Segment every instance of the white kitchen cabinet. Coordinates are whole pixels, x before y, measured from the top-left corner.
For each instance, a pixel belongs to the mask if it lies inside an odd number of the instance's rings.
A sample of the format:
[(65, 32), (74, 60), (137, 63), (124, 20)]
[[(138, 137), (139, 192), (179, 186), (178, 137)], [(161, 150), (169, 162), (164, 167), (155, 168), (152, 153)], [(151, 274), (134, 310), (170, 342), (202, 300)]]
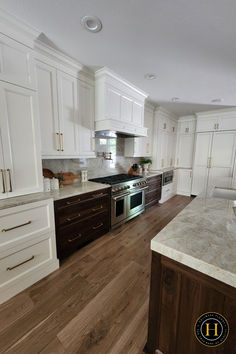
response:
[(79, 124), (78, 105), (78, 90), (78, 80), (70, 75), (63, 72), (57, 71), (58, 98), (58, 110), (59, 116), (60, 136), (61, 156), (66, 157), (74, 157), (78, 156), (79, 152), (78, 141), (78, 128)]
[(95, 125), (96, 131), (112, 130), (129, 135), (136, 136), (147, 136), (147, 130), (144, 126), (144, 105), (147, 95), (142, 91), (137, 88), (115, 74), (110, 70), (106, 68), (103, 68), (95, 72)]
[(59, 142), (59, 136), (60, 132), (58, 111), (57, 92), (57, 84), (56, 69), (50, 66), (39, 61), (37, 61), (36, 66), (37, 78), (38, 92), (39, 110), (41, 133), (41, 152), (43, 157), (50, 156), (61, 156), (61, 148)]
[(126, 138), (125, 141), (125, 156), (128, 157), (151, 157), (152, 155), (153, 131), (153, 119), (154, 109), (155, 108), (150, 105), (147, 106), (149, 107), (145, 107), (144, 114), (144, 124), (147, 129), (147, 137), (130, 138)]
[(176, 147), (177, 125), (177, 119), (175, 119), (175, 116), (164, 109), (159, 107), (155, 112), (154, 116), (153, 131), (153, 163), (151, 169), (153, 171), (159, 170), (165, 168), (173, 167), (175, 163)]
[(214, 111), (199, 113), (197, 115), (197, 132), (212, 131), (219, 131), (236, 130), (236, 109), (234, 108), (228, 108), (230, 109), (225, 109)]
[(0, 169), (4, 170), (1, 175), (4, 179), (6, 193), (1, 193), (1, 198), (5, 197), (9, 197), (42, 191), (42, 170), (40, 154), (40, 131), (38, 117), (37, 97), (36, 92), (6, 83), (0, 82), (0, 104), (1, 108), (0, 115), (0, 122), (2, 146), (2, 156), (0, 162), (4, 161), (4, 167), (0, 166)]
[(177, 149), (176, 158), (176, 164), (178, 167), (185, 168), (191, 168), (192, 166), (193, 155), (194, 141), (195, 135), (190, 133), (188, 134), (180, 134), (178, 137)]
[(95, 150), (94, 126), (94, 87), (84, 82), (79, 80), (78, 87), (78, 95), (79, 117), (78, 135), (79, 149), (79, 156), (84, 157), (96, 157)]
[(33, 61), (32, 49), (0, 33), (0, 80), (17, 85), (28, 88), (35, 89), (35, 75)]
[(192, 175), (192, 169), (178, 169), (177, 171), (178, 175), (177, 180), (177, 194), (182, 195), (190, 196), (191, 194)]
[(55, 228), (53, 204), (53, 200), (50, 199), (5, 209), (0, 211), (0, 221), (2, 233), (0, 245), (0, 304), (59, 268), (59, 263), (56, 252)]
[(196, 195), (200, 193), (205, 191), (208, 184), (210, 185), (216, 181), (221, 177), (228, 177), (232, 176), (235, 163), (235, 150), (236, 132), (230, 131), (226, 132), (222, 132), (208, 133), (201, 133), (197, 134), (195, 150), (195, 155), (193, 173), (192, 194)]

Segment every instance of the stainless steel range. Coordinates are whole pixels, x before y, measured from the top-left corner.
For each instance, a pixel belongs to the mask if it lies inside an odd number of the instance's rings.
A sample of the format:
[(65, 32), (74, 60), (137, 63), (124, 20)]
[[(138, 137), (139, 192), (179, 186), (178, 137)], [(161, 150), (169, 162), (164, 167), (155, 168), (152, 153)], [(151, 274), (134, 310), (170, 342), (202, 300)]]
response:
[(146, 179), (141, 176), (136, 176), (125, 174), (119, 174), (110, 176), (92, 179), (90, 181), (112, 185), (111, 217), (111, 224), (113, 228), (135, 217), (144, 211), (145, 207), (145, 189), (149, 187), (147, 187)]

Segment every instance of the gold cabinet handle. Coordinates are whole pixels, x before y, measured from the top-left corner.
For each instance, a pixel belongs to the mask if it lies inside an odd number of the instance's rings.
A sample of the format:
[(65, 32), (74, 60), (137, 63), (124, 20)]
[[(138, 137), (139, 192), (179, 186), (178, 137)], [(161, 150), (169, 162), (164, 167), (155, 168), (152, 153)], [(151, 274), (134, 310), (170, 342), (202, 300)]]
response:
[(77, 203), (81, 201), (81, 199), (79, 198), (75, 200), (70, 202), (71, 201), (67, 201), (66, 204), (67, 205), (72, 205)]
[(161, 166), (164, 167), (164, 159), (160, 160), (162, 161)]
[(108, 194), (100, 193), (99, 194), (95, 194), (91, 196), (94, 198), (97, 198), (102, 197), (107, 195)]
[(3, 188), (2, 193), (6, 193), (5, 183), (4, 176), (4, 170), (2, 169), (0, 169), (0, 173), (2, 174), (2, 184)]
[(63, 133), (60, 133), (61, 139), (61, 151), (64, 151), (64, 137)]
[(9, 175), (9, 192), (12, 192), (12, 184), (11, 177), (11, 173), (10, 169), (7, 169), (7, 171)]
[(164, 123), (163, 128), (164, 129), (166, 129), (166, 123)]
[(82, 234), (79, 233), (78, 235), (72, 238), (68, 239), (69, 244), (70, 243), (73, 242), (78, 239), (82, 237)]
[(76, 215), (72, 217), (69, 217), (65, 220), (69, 222), (77, 219), (80, 218), (81, 214), (80, 216), (80, 213), (76, 214)]
[(93, 212), (103, 209), (103, 206), (102, 205), (96, 208), (93, 208), (92, 210)]
[(104, 225), (103, 224), (102, 221), (99, 225), (91, 227), (94, 229), (92, 230), (94, 230), (99, 228)]
[(31, 221), (29, 221), (27, 222), (16, 226), (9, 228), (0, 230), (3, 232), (7, 232), (12, 230), (18, 228), (31, 224)]
[(34, 259), (35, 258), (34, 254), (33, 256), (26, 260), (14, 266), (6, 268), (6, 271), (10, 271), (28, 262)]
[(60, 151), (61, 143), (60, 139), (60, 135), (61, 134), (57, 133), (56, 134), (58, 138), (58, 142), (57, 151)]
[(211, 157), (209, 157), (208, 160), (207, 164), (207, 168), (210, 168), (211, 166)]

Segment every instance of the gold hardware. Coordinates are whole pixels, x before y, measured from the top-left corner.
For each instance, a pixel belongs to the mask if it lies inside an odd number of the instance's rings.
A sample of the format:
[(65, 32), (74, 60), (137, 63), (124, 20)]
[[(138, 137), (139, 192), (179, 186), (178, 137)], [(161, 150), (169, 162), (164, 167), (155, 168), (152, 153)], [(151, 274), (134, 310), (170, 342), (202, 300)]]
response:
[(164, 167), (164, 159), (161, 160), (162, 162), (161, 166)]
[(35, 257), (36, 256), (32, 256), (32, 257), (16, 265), (15, 266), (6, 268), (7, 271), (10, 271), (28, 262), (34, 259)]
[(76, 214), (75, 216), (67, 218), (67, 219), (65, 220), (69, 222), (74, 220), (80, 217), (81, 216), (80, 213)]
[(146, 145), (146, 152), (149, 153), (149, 149), (150, 145), (148, 142)]
[(10, 231), (17, 228), (25, 226), (31, 224), (31, 221), (29, 221), (20, 225), (15, 226), (10, 228), (4, 229), (2, 229), (2, 232), (5, 232)]
[(75, 204), (78, 202), (80, 202), (80, 198), (76, 199), (76, 200), (71, 202), (69, 201), (66, 202), (66, 205), (70, 205)]
[(64, 151), (64, 137), (63, 133), (59, 134), (61, 135), (61, 142), (62, 146), (61, 151)]
[(163, 128), (164, 129), (166, 129), (166, 123), (164, 123)]
[(103, 209), (103, 208), (102, 204), (101, 206), (97, 208), (93, 208), (92, 210), (93, 212)]
[(170, 166), (172, 166), (173, 161), (172, 157), (170, 161)]
[(175, 127), (172, 127), (172, 131), (175, 132)]
[(185, 128), (185, 132), (188, 133), (189, 132), (189, 128), (187, 128), (189, 127)]
[(79, 234), (73, 238), (69, 239), (68, 240), (69, 243), (73, 242), (78, 239), (82, 237), (82, 234)]
[(99, 228), (104, 225), (103, 224), (102, 221), (99, 225), (91, 227), (94, 229), (94, 230)]
[(60, 146), (61, 144), (60, 139), (60, 135), (61, 134), (57, 133), (56, 134), (58, 138), (58, 144), (57, 151), (60, 151)]
[(209, 168), (213, 167), (212, 166), (212, 157), (210, 157), (209, 160)]
[(209, 157), (208, 156), (207, 168), (210, 168), (211, 166), (210, 162), (211, 158)]
[(0, 171), (2, 174), (2, 184), (3, 188), (2, 193), (6, 193), (5, 185), (4, 176), (4, 170), (2, 169), (0, 169)]
[(219, 123), (217, 123), (217, 129), (219, 129)]
[(7, 169), (7, 171), (9, 175), (9, 192), (12, 192), (12, 187), (11, 174), (10, 169)]

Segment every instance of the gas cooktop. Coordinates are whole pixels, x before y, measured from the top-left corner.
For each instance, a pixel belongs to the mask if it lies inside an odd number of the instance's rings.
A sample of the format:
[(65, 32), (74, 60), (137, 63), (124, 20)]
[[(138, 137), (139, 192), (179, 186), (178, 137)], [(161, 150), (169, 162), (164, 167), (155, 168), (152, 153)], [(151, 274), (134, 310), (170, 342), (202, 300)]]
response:
[(138, 175), (122, 174), (116, 174), (118, 175), (113, 175), (109, 176), (96, 178), (92, 179), (89, 179), (89, 181), (106, 184), (112, 185), (117, 184), (134, 180), (139, 179), (144, 177)]

